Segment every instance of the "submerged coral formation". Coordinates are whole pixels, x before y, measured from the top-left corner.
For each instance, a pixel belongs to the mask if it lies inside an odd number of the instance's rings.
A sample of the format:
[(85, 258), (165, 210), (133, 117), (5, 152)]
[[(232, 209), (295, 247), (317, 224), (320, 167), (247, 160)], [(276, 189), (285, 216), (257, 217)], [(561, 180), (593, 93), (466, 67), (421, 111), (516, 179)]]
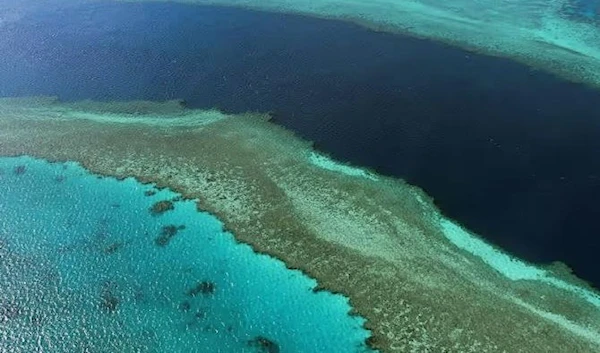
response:
[(101, 309), (108, 313), (113, 313), (117, 311), (120, 301), (115, 293), (115, 284), (110, 282), (104, 282), (102, 286), (100, 298), (100, 305)]
[(259, 336), (250, 341), (249, 340), (249, 345), (256, 348), (260, 353), (279, 353), (280, 349), (278, 345), (274, 342), (265, 337), (261, 336)]
[(25, 173), (26, 171), (26, 166), (22, 165), (21, 165), (14, 167), (14, 174), (19, 175), (21, 175)]
[[(550, 352), (559, 347), (566, 352), (595, 352), (600, 350), (600, 295), (559, 266), (545, 268), (535, 267), (500, 251), (441, 215), (425, 192), (400, 180), (356, 172), (356, 168), (332, 166), (336, 161), (328, 160), (326, 167), (315, 156), (310, 143), (269, 122), (265, 115), (227, 115), (184, 109), (171, 115), (156, 115), (150, 110), (135, 114), (104, 108), (111, 103), (87, 103), (85, 108), (48, 99), (2, 99), (0, 105), (0, 156), (29, 155), (54, 161), (75, 160), (93, 172), (120, 178), (132, 177), (180, 192), (187, 198), (197, 200), (198, 207), (217, 216), (239, 241), (249, 244), (257, 251), (282, 259), (288, 267), (299, 269), (317, 280), (320, 287), (347, 296), (355, 309), (351, 312), (367, 318), (365, 326), (373, 333), (367, 344), (384, 352), (428, 351), (443, 352)], [(195, 275), (182, 290), (189, 300), (204, 300), (201, 296), (215, 292), (215, 286)], [(119, 310), (118, 294), (112, 287), (101, 295), (103, 305), (108, 312)], [(179, 300), (181, 310), (195, 313), (196, 309)], [(265, 340), (263, 346), (273, 347)]]
[(186, 294), (188, 296), (196, 296), (200, 294), (208, 295), (213, 294), (214, 294), (216, 287), (214, 283), (209, 281), (201, 281), (187, 291)]
[(168, 200), (157, 201), (150, 209), (150, 212), (154, 215), (159, 215), (174, 209), (174, 205), (172, 201)]
[(155, 238), (155, 244), (160, 247), (162, 247), (166, 246), (177, 233), (181, 230), (185, 229), (184, 225), (177, 226), (173, 225), (169, 225), (162, 228), (159, 236)]
[(103, 252), (108, 255), (113, 254), (119, 250), (124, 246), (124, 243), (122, 242), (116, 242), (109, 245), (103, 249)]

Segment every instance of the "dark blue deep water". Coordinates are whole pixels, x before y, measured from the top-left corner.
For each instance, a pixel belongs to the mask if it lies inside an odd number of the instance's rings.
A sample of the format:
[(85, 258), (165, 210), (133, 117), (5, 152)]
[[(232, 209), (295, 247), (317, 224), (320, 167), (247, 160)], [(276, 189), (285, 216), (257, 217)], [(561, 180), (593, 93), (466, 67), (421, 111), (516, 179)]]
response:
[(572, 0), (565, 3), (565, 13), (580, 19), (591, 21), (598, 21), (598, 17), (600, 17), (600, 0)]
[(94, 99), (112, 100), (184, 98), (191, 108), (216, 107), (228, 112), (273, 111), (277, 123), (294, 130), (340, 160), (371, 167), (384, 174), (398, 176), (427, 190), (444, 213), (518, 256), (541, 264), (560, 259), (574, 268), (576, 273), (600, 287), (600, 272), (595, 261), (600, 251), (600, 162), (600, 92), (504, 59), (478, 55), (430, 41), (372, 32), (351, 24), (300, 17), (223, 8), (151, 3), (147, 4), (100, 4), (35, 12), (18, 22), (0, 28), (0, 96), (17, 96), (38, 94), (58, 95), (64, 100)]

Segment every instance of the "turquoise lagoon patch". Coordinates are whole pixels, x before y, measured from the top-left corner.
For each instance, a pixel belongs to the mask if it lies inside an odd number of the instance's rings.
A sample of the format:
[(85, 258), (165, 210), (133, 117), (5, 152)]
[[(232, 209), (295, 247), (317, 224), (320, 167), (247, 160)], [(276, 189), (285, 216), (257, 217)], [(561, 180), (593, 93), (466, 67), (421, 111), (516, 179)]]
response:
[(142, 184), (131, 178), (122, 181), (90, 174), (76, 163), (52, 163), (27, 157), (0, 159), (0, 348), (13, 352), (47, 351), (52, 352), (281, 352), (368, 352), (364, 342), (370, 333), (363, 328), (364, 319), (349, 315), (350, 306), (346, 298), (326, 292), (312, 292), (317, 283), (297, 271), (287, 269), (281, 261), (254, 252), (249, 246), (237, 243), (214, 216), (197, 211), (194, 200), (182, 200), (173, 192)]

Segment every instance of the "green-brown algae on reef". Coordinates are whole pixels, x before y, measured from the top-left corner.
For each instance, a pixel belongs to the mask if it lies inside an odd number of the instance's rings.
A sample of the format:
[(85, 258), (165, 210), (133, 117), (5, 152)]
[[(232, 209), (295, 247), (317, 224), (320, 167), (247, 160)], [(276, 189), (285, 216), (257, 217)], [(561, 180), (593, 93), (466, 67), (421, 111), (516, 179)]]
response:
[[(216, 215), (238, 241), (249, 244), (257, 251), (283, 260), (289, 268), (297, 268), (318, 281), (318, 287), (347, 296), (353, 308), (352, 313), (366, 317), (365, 327), (373, 332), (367, 343), (383, 352), (557, 352), (600, 352), (600, 312), (597, 292), (556, 265), (546, 270), (523, 264), (547, 277), (510, 278), (492, 263), (452, 241), (445, 232), (450, 221), (444, 218), (423, 191), (400, 180), (370, 174), (366, 177), (315, 163), (311, 143), (272, 123), (263, 115), (227, 115), (214, 111), (176, 109), (171, 101), (162, 109), (159, 103), (148, 103), (145, 112), (132, 114), (123, 102), (116, 107), (108, 103), (64, 104), (50, 98), (0, 99), (0, 156), (28, 155), (52, 161), (77, 161), (93, 173), (121, 178), (132, 177), (160, 188), (167, 187), (198, 202), (198, 208)], [(118, 310), (110, 296), (106, 308)], [(463, 231), (471, 239), (481, 239)]]

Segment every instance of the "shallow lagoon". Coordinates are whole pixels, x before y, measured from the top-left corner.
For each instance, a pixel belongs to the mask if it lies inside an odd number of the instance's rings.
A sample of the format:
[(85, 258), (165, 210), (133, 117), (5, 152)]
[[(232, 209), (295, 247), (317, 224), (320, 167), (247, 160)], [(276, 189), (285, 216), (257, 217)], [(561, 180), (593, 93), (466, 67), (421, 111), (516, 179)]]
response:
[[(364, 320), (348, 314), (350, 309), (347, 299), (325, 292), (313, 292), (316, 282), (293, 270), (286, 269), (282, 262), (253, 252), (250, 247), (236, 243), (215, 217), (197, 211), (195, 201), (177, 200), (178, 195), (168, 190), (159, 190), (131, 179), (121, 181), (91, 175), (75, 163), (51, 163), (26, 157), (0, 159), (0, 213), (2, 217), (0, 232), (0, 282), (4, 283), (0, 296), (0, 341), (13, 352), (29, 352), (47, 350), (54, 352), (72, 352), (75, 346), (83, 351), (96, 352), (366, 352), (365, 340), (370, 334), (362, 328)], [(156, 203), (172, 200), (173, 210), (168, 203)]]

